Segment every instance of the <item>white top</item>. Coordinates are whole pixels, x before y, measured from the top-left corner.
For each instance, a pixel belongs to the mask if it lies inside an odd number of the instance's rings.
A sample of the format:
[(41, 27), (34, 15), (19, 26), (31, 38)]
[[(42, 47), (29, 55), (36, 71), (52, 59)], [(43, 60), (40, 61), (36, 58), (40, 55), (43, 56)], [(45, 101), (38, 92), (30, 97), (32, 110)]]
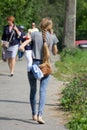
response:
[(28, 32), (31, 33), (36, 31), (40, 31), (39, 30), (38, 28), (34, 28), (32, 29), (28, 29)]

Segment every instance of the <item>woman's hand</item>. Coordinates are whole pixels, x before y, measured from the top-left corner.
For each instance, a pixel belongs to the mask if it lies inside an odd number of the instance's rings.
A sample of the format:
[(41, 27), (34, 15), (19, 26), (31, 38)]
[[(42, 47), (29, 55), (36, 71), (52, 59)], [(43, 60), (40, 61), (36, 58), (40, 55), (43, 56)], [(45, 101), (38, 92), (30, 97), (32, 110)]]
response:
[(18, 26), (13, 26), (14, 31), (15, 30), (19, 37), (21, 36), (21, 33), (17, 27)]
[(23, 52), (25, 51), (24, 47), (21, 45), (20, 45), (18, 50), (19, 50)]
[(14, 25), (13, 28), (16, 32), (18, 29), (16, 26), (17, 25)]

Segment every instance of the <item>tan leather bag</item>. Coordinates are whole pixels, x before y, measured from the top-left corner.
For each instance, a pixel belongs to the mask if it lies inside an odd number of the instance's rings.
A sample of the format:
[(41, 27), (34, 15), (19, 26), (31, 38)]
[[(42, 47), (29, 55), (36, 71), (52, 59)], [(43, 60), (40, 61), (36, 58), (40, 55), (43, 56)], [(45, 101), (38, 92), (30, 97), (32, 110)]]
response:
[(44, 63), (43, 63), (40, 65), (39, 66), (44, 76), (47, 76), (51, 74), (52, 72), (52, 68), (50, 64), (46, 62)]

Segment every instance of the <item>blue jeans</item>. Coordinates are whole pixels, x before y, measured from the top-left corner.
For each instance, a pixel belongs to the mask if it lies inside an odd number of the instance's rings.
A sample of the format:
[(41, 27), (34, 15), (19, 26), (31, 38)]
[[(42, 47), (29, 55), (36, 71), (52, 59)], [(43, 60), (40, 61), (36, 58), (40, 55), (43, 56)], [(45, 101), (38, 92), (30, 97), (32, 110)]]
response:
[(18, 58), (22, 58), (24, 54), (25, 53), (18, 50)]
[[(49, 78), (49, 76), (45, 76), (47, 77), (43, 77), (40, 81), (39, 94), (39, 98), (38, 111), (38, 115), (41, 116), (42, 116), (44, 109), (46, 98), (46, 89), (48, 84)], [(37, 81), (34, 77), (31, 71), (29, 72), (28, 73), (28, 78), (30, 85), (30, 102), (32, 111), (32, 115), (36, 115), (37, 114), (36, 109), (36, 99), (37, 85)], [(36, 61), (33, 63), (39, 65), (40, 63), (40, 61)]]

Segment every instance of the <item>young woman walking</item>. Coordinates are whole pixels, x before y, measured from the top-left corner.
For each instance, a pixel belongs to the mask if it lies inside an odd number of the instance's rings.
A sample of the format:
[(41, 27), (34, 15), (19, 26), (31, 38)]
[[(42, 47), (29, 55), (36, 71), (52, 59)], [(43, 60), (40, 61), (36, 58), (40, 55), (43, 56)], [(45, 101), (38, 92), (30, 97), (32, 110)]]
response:
[[(54, 55), (57, 54), (58, 50), (57, 49), (57, 43), (54, 44), (53, 41), (52, 37), (50, 33), (51, 28), (52, 30), (52, 24), (53, 26), (52, 20), (49, 18), (43, 18), (40, 25), (41, 31), (39, 32), (33, 32), (31, 35), (31, 41), (33, 44), (32, 48), (32, 52), (33, 64), (35, 64), (39, 66), (42, 62), (43, 64), (43, 46), (44, 42), (46, 42), (48, 46), (50, 53), (53, 49), (53, 53)], [(44, 76), (44, 77), (40, 79), (39, 95), (38, 111), (37, 109), (36, 111), (36, 106), (37, 100), (36, 96), (37, 88), (37, 80), (34, 76), (32, 72), (33, 71), (29, 71), (27, 74), (30, 86), (30, 101), (32, 113), (32, 119), (36, 121), (41, 124), (44, 124), (45, 122), (42, 117), (43, 115), (44, 109), (46, 98), (46, 90), (47, 88), (50, 75), (46, 76)], [(21, 47), (21, 48), (24, 47), (23, 43)], [(28, 42), (27, 40), (26, 44)]]

